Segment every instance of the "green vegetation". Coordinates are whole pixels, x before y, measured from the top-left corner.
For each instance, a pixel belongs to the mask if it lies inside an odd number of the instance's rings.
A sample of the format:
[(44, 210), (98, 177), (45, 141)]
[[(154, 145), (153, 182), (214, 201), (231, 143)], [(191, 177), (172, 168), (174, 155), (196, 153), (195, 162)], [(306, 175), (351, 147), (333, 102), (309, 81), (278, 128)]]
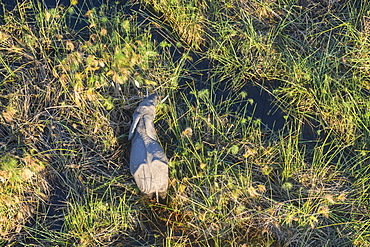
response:
[[(0, 246), (361, 246), (370, 246), (370, 37), (370, 2), (357, 0), (353, 1), (226, 0), (218, 1), (141, 0), (141, 10), (127, 15), (119, 2), (101, 6), (84, 12), (77, 8), (77, 1), (71, 1), (73, 5), (48, 8), (36, 1), (27, 0), (11, 11), (5, 9), (0, 29), (0, 207)], [(155, 91), (169, 98), (158, 106), (156, 124), (160, 140), (170, 160), (170, 175), (168, 199), (165, 205), (142, 199), (128, 170), (130, 144), (127, 140), (132, 111), (147, 91)], [(249, 107), (256, 107), (246, 85), (253, 85), (268, 93), (284, 114), (285, 124), (281, 129), (273, 129), (249, 113)], [(72, 16), (87, 20), (87, 26), (80, 30), (71, 28)], [(156, 32), (163, 36), (161, 42), (151, 36)], [(222, 101), (215, 94), (223, 89)], [(209, 64), (209, 68), (202, 67), (203, 62)], [(202, 74), (203, 82), (196, 81)]]

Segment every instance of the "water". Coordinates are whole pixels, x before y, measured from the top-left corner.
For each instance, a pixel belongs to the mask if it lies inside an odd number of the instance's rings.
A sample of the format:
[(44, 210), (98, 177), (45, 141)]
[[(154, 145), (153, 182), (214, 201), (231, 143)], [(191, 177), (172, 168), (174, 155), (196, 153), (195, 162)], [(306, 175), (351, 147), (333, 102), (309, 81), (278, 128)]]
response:
[[(194, 81), (195, 90), (198, 91), (208, 89), (213, 93), (213, 100), (215, 105), (223, 104), (227, 104), (227, 110), (231, 112), (234, 115), (238, 115), (242, 108), (246, 107), (247, 116), (260, 120), (262, 124), (262, 127), (270, 130), (277, 131), (283, 128), (286, 122), (285, 114), (274, 102), (274, 98), (270, 93), (277, 82), (273, 82), (265, 83), (264, 88), (255, 84), (253, 81), (245, 81), (241, 83), (243, 85), (238, 85), (238, 89), (236, 90), (230, 86), (230, 82), (219, 79), (215, 77), (212, 71), (216, 65), (206, 59), (201, 59), (201, 62), (191, 67), (194, 73), (189, 75)], [(235, 101), (235, 103), (231, 105), (228, 101), (231, 99), (235, 99), (240, 92), (245, 92), (247, 96), (242, 100)], [(195, 102), (194, 96), (191, 94), (189, 88), (184, 88), (190, 102)], [(180, 79), (180, 85), (185, 84), (189, 79)], [(193, 55), (193, 61), (196, 61), (197, 55)]]

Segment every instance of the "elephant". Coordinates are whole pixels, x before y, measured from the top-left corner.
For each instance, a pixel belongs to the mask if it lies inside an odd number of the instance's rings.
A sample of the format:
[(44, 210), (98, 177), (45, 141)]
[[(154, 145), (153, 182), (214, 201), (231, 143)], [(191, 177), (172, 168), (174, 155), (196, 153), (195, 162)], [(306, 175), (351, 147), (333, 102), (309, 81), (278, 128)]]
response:
[(151, 199), (155, 195), (158, 202), (159, 200), (159, 196), (163, 199), (165, 199), (168, 187), (168, 159), (158, 140), (153, 122), (155, 118), (156, 108), (158, 98), (158, 94), (152, 94), (140, 103), (133, 113), (133, 121), (130, 128), (128, 139), (132, 140), (130, 156), (130, 171), (140, 191)]

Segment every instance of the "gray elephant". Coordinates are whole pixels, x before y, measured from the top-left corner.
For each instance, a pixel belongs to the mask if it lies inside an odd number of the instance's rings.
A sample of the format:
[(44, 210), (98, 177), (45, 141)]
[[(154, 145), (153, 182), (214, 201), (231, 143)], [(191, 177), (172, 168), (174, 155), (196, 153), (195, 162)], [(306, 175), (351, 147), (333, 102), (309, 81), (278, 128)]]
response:
[(132, 142), (130, 157), (130, 170), (140, 191), (151, 198), (155, 195), (158, 202), (159, 196), (163, 199), (165, 198), (168, 186), (168, 160), (163, 150), (158, 141), (153, 121), (154, 121), (158, 95), (152, 94), (146, 98), (143, 102), (141, 102), (134, 112), (133, 117), (133, 121), (129, 133), (128, 139), (133, 141)]

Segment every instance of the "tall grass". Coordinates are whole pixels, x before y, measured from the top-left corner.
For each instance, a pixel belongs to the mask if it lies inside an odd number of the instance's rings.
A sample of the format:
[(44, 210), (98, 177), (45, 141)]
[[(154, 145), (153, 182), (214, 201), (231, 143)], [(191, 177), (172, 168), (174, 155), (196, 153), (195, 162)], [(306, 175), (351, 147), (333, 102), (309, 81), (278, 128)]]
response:
[[(5, 10), (4, 21), (0, 28), (1, 129), (0, 199), (4, 202), (0, 209), (0, 245), (124, 246), (369, 246), (369, 142), (370, 130), (368, 67), (368, 2), (358, 1), (330, 3), (325, 1), (305, 1), (300, 5), (295, 1), (152, 1), (141, 1), (146, 9), (128, 16), (118, 4), (106, 5), (83, 12), (73, 5), (51, 9), (32, 1), (26, 1), (12, 11)], [(158, 106), (156, 125), (161, 143), (170, 159), (170, 174), (168, 199), (165, 205), (143, 200), (128, 171), (129, 144), (127, 138), (132, 111), (147, 91), (170, 96)], [(285, 115), (285, 125), (280, 129), (272, 129), (254, 114), (257, 108), (248, 89), (251, 84), (269, 93), (273, 102)], [(72, 14), (86, 19), (87, 25), (83, 30), (72, 30), (67, 24)], [(153, 29), (165, 34), (161, 42), (153, 38)], [(200, 67), (206, 60), (210, 67)]]

